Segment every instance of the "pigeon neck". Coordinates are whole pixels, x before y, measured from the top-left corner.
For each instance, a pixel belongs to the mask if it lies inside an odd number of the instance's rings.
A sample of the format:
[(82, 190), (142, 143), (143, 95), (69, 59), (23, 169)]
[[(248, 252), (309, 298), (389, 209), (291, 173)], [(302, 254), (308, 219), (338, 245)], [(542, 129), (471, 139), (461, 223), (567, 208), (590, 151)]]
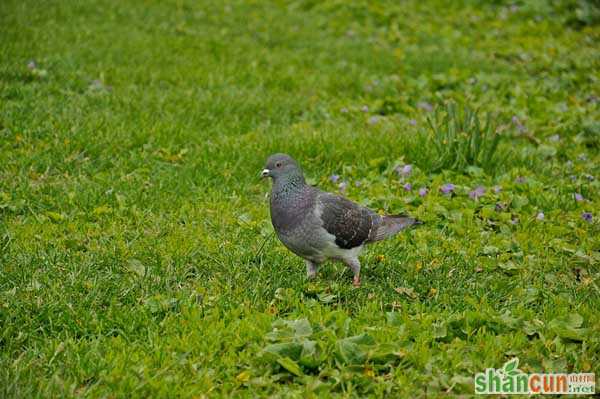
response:
[(305, 184), (305, 180), (301, 173), (289, 176), (285, 176), (274, 180), (273, 189), (273, 193), (278, 194), (282, 194), (286, 192), (290, 192), (297, 191), (301, 190)]

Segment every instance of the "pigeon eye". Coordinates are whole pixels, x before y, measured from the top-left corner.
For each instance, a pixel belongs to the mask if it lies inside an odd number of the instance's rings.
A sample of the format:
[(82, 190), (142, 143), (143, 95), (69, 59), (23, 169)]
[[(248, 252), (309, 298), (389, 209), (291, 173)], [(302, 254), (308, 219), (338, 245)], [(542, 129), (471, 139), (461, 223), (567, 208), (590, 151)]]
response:
[(278, 161), (280, 162), (276, 162), (275, 166), (278, 168), (280, 168), (282, 166), (282, 162)]

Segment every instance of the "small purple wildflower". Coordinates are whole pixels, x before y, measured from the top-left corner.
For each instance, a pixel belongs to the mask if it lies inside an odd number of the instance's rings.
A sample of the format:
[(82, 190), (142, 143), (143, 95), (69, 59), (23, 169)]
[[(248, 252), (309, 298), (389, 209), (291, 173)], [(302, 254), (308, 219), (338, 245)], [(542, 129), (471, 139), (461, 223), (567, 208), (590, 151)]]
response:
[(584, 200), (583, 196), (579, 193), (575, 193), (574, 196), (575, 201), (580, 202)]
[(403, 185), (404, 190), (407, 191), (411, 191), (412, 189), (412, 185), (411, 183), (407, 183)]
[(361, 111), (367, 113), (365, 112), (369, 112), (369, 107), (366, 105), (364, 105), (361, 109)]
[(345, 192), (348, 184), (346, 181), (342, 181), (344, 182), (339, 183), (338, 187), (341, 192)]
[(354, 183), (355, 187), (361, 187), (362, 183), (359, 181), (357, 181)]
[(433, 107), (430, 103), (426, 102), (422, 101), (424, 102), (419, 102), (416, 107), (425, 111), (429, 112), (433, 111)]
[(510, 223), (513, 225), (517, 225), (519, 223), (519, 219), (518, 218), (515, 218), (511, 219)]
[(451, 183), (445, 183), (440, 189), (442, 193), (447, 194), (451, 193), (454, 191), (455, 187), (455, 185)]
[(526, 182), (526, 178), (523, 176), (519, 176), (515, 179), (515, 183), (520, 184), (524, 184)]
[(583, 212), (581, 215), (582, 219), (586, 221), (591, 223), (593, 219), (593, 217), (591, 213), (589, 212)]
[(427, 188), (423, 187), (421, 187), (418, 192), (418, 194), (421, 198), (422, 197), (426, 196), (428, 192)]
[(502, 187), (497, 185), (493, 187), (493, 189), (494, 193), (498, 194), (499, 193), (502, 191)]
[(497, 202), (495, 206), (495, 211), (497, 212), (501, 212), (505, 210), (507, 205), (501, 202)]
[(543, 221), (545, 218), (545, 214), (542, 212), (538, 212), (537, 216), (536, 214), (536, 219), (539, 221)]
[(517, 116), (513, 116), (511, 120), (512, 122), (520, 133), (523, 133), (527, 131), (527, 129), (521, 122)]
[(100, 91), (101, 90), (105, 87), (101, 80), (100, 80), (97, 79), (92, 81), (89, 87), (90, 90)]
[(28, 62), (27, 67), (29, 70), (33, 70), (37, 68), (37, 66), (34, 60), (32, 60)]
[(407, 164), (403, 166), (400, 171), (400, 174), (405, 177), (409, 176), (412, 172), (412, 168), (413, 169), (411, 164)]
[(417, 121), (415, 119), (411, 119), (408, 121), (409, 125), (414, 126), (418, 125), (417, 124)]
[(344, 107), (342, 108), (341, 108), (340, 112), (343, 113), (347, 113), (349, 112), (348, 108)]
[(572, 181), (576, 181), (577, 180), (577, 176), (575, 175), (571, 175), (570, 178)]
[(474, 200), (477, 200), (484, 195), (486, 190), (485, 189), (483, 186), (479, 186), (469, 193), (469, 197)]
[(591, 175), (588, 174), (586, 175), (585, 176), (588, 181), (593, 181), (595, 179), (593, 175)]
[(378, 123), (380, 119), (378, 116), (372, 116), (368, 119), (368, 123), (371, 125), (374, 125)]
[(340, 177), (339, 175), (335, 174), (334, 174), (330, 176), (329, 180), (333, 183), (335, 183), (339, 181)]

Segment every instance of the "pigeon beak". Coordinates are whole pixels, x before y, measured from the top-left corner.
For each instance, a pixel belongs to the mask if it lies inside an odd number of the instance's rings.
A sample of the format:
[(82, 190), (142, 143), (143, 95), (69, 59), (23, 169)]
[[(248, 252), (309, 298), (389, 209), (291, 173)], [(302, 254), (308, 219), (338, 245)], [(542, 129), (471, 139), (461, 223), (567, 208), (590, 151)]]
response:
[(261, 177), (264, 178), (268, 177), (269, 175), (270, 177), (270, 170), (268, 169), (264, 169), (261, 173)]

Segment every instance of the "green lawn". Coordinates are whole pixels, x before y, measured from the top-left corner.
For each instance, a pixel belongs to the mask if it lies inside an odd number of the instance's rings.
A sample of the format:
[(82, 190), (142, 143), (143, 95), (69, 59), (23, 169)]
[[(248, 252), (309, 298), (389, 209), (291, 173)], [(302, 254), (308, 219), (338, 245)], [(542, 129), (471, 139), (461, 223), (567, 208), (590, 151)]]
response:
[[(0, 1), (0, 397), (363, 397), (473, 395), (473, 374), (518, 356), (522, 371), (600, 372), (600, 14), (593, 0), (399, 1), (284, 0), (272, 1)], [(390, 213), (407, 212), (424, 221), (424, 225), (368, 248), (363, 257), (362, 288), (352, 288), (350, 271), (340, 264), (326, 263), (316, 281), (306, 282), (304, 264), (273, 237), (266, 196), (271, 184), (258, 178), (268, 154), (286, 151), (299, 161), (311, 181), (327, 191), (339, 191), (343, 181), (348, 198)], [(428, 126), (427, 117), (442, 116), (446, 102), (478, 110), (482, 124), (489, 112), (501, 137), (493, 161), (452, 162), (463, 154), (440, 123)], [(412, 173), (401, 177), (395, 167), (411, 163)], [(479, 185), (486, 189), (479, 199), (468, 195)], [(459, 144), (470, 138), (471, 130), (456, 136)], [(447, 183), (456, 185), (452, 194), (439, 191)]]

